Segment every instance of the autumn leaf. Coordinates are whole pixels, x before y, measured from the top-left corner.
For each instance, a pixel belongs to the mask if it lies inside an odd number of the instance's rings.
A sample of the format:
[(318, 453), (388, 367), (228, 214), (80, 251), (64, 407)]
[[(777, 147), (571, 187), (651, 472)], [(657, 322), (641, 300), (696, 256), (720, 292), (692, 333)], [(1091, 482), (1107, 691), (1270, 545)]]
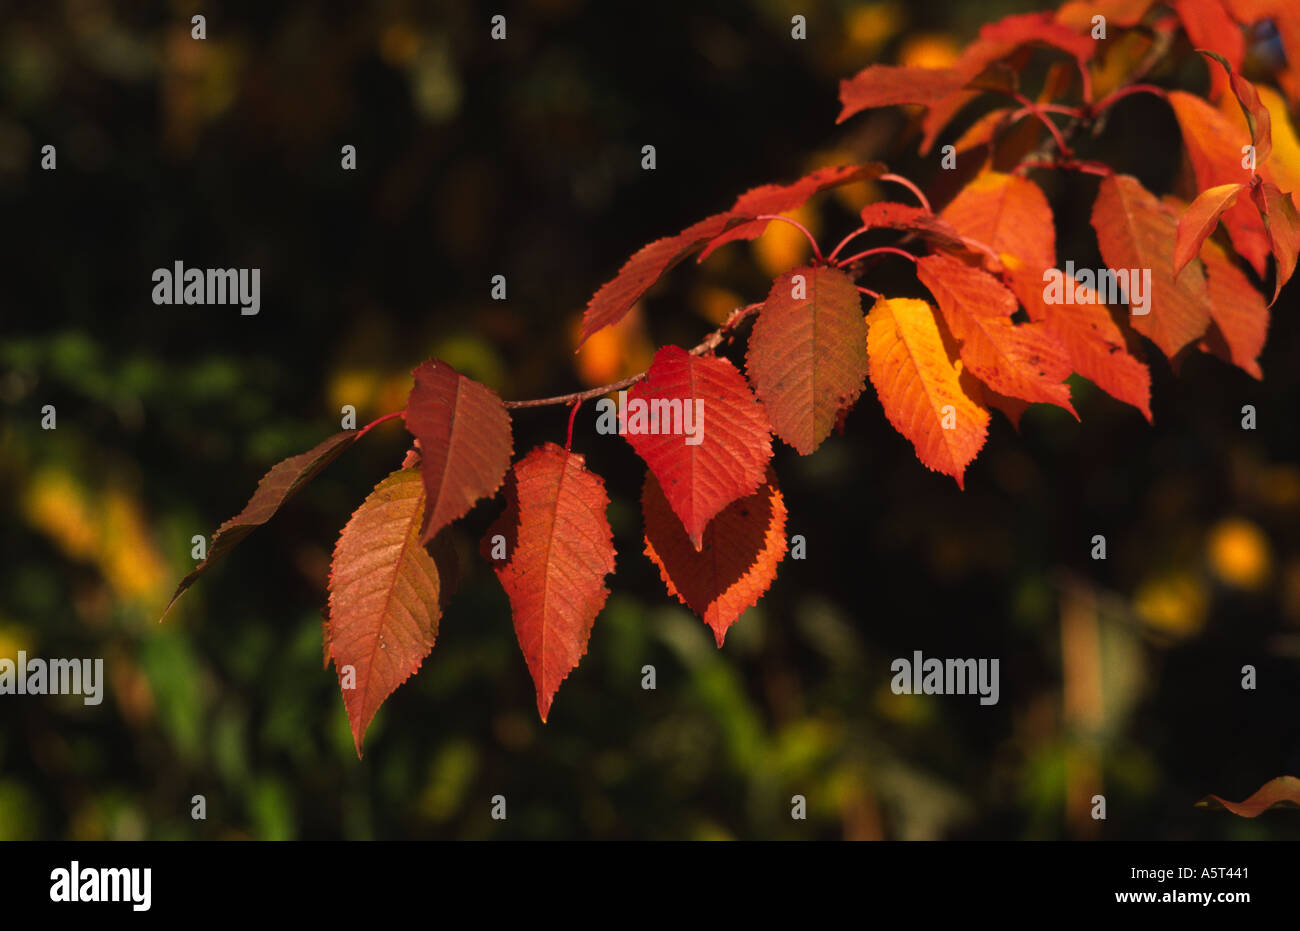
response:
[(1265, 345), (1269, 320), (1268, 307), (1263, 297), (1223, 248), (1212, 240), (1207, 240), (1199, 253), (1205, 268), (1211, 313), (1214, 325), (1205, 342), (1206, 348), (1258, 379), (1262, 378), (1262, 372), (1256, 360)]
[(763, 483), (754, 494), (734, 501), (712, 519), (704, 532), (702, 548), (697, 552), (674, 513), (653, 473), (647, 472), (642, 498), (645, 533), (645, 553), (659, 570), (669, 592), (696, 613), (711, 628), (720, 649), (728, 628), (769, 589), (787, 549), (785, 533), (786, 507), (770, 466)]
[(1291, 193), (1283, 194), (1275, 185), (1267, 182), (1252, 188), (1252, 197), (1265, 224), (1270, 249), (1276, 261), (1274, 294), (1270, 305), (1275, 302), (1282, 288), (1294, 273), (1300, 244), (1300, 222)]
[(460, 374), (444, 362), (429, 359), (414, 370), (414, 384), (406, 405), (405, 418), (407, 428), (419, 442), (421, 454), (420, 467), (428, 502), (420, 541), (430, 541), (441, 529), (468, 512), (478, 499), (496, 494), (509, 467), (513, 447), (510, 416), (497, 394), (487, 387)]
[[(1218, 52), (1198, 49), (1201, 54), (1214, 59), (1226, 73), (1230, 86), (1247, 122), (1251, 140), (1255, 148), (1255, 162), (1257, 166), (1267, 160), (1272, 150), (1271, 116), (1268, 109), (1264, 106), (1254, 85), (1235, 71), (1233, 67), (1240, 67), (1240, 57), (1234, 64)], [(1241, 33), (1233, 28), (1239, 38)], [(1205, 4), (1208, 8), (1214, 4)]]
[[(951, 69), (970, 82), (992, 65), (1014, 54), (1025, 45), (1046, 45), (1068, 53), (1082, 69), (1093, 55), (1097, 43), (1088, 35), (1080, 35), (1068, 27), (1053, 21), (1051, 13), (1029, 13), (1010, 16), (982, 27), (978, 37), (967, 46)], [(928, 153), (941, 132), (960, 111), (981, 93), (977, 90), (959, 90), (931, 104), (922, 121), (923, 138), (919, 148), (922, 154)]]
[(946, 351), (929, 303), (913, 299), (880, 299), (867, 317), (870, 378), (890, 422), (914, 446), (919, 460), (928, 468), (951, 476), (964, 488), (964, 468), (975, 458), (986, 439), (989, 414), (966, 395)]
[(963, 188), (941, 213), (941, 217), (965, 236), (991, 249), (1001, 260), (1009, 286), (1032, 317), (1042, 317), (1044, 272), (1056, 265), (1054, 220), (1051, 209), (1041, 189), (1031, 181), (1013, 175), (989, 171), (978, 176)]
[(669, 269), (706, 245), (708, 253), (729, 241), (758, 238), (770, 221), (754, 219), (761, 215), (776, 215), (797, 209), (816, 193), (839, 185), (878, 176), (886, 171), (883, 165), (873, 164), (822, 168), (789, 185), (765, 185), (741, 195), (730, 210), (705, 218), (676, 235), (657, 240), (637, 251), (611, 280), (597, 290), (584, 311), (579, 344), (597, 331), (619, 321)]
[(965, 369), (998, 394), (1031, 402), (1045, 402), (1059, 406), (1078, 417), (1071, 403), (1069, 386), (1063, 383), (1072, 371), (1066, 352), (1042, 323), (1013, 324), (1012, 317), (1018, 307), (1015, 296), (993, 275), (944, 254), (922, 256), (917, 263), (918, 279), (932, 292), (953, 336), (961, 343), (960, 353)]
[(756, 321), (748, 345), (746, 372), (776, 434), (803, 455), (811, 454), (829, 434), (840, 411), (851, 406), (862, 391), (867, 378), (866, 331), (859, 293), (848, 274), (828, 266), (800, 267), (776, 279)]
[(1044, 273), (1056, 265), (1054, 220), (1043, 190), (1031, 181), (1008, 174), (986, 171), (968, 184), (940, 214), (965, 236), (985, 244), (999, 255), (1004, 266), (1003, 276), (1033, 321), (1043, 322), (1046, 329), (1066, 351), (1072, 369), (1090, 380), (1113, 397), (1137, 408), (1150, 421), (1150, 376), (1147, 367), (1128, 352), (1124, 338), (1104, 306), (1093, 304), (1047, 304), (1044, 298)]
[(1210, 65), (1211, 88), (1208, 99), (1217, 100), (1231, 86), (1230, 78), (1235, 69), (1240, 69), (1245, 57), (1246, 45), (1242, 31), (1232, 20), (1220, 0), (1173, 0), (1172, 6), (1181, 21), (1190, 43), (1205, 55), (1207, 49), (1221, 63), (1226, 74)]
[[(697, 550), (702, 546), (703, 533), (709, 521), (734, 500), (752, 494), (762, 482), (772, 452), (769, 424), (764, 409), (751, 392), (745, 380), (732, 363), (720, 357), (692, 355), (679, 347), (668, 345), (659, 349), (645, 379), (628, 392), (628, 416), (622, 428), (628, 441), (659, 480), (667, 498)], [(661, 429), (675, 401), (679, 403), (681, 427), (688, 412), (700, 411), (695, 438)], [(636, 401), (643, 401), (647, 412), (658, 410), (662, 413), (660, 433), (642, 432), (632, 407)], [(648, 416), (641, 426), (649, 428)]]
[(364, 430), (339, 432), (308, 451), (278, 463), (260, 479), (254, 494), (245, 507), (234, 517), (222, 524), (213, 535), (204, 560), (180, 582), (160, 619), (164, 618), (176, 602), (193, 583), (256, 528), (269, 521), (289, 497), (318, 474), (359, 437)]
[[(1167, 96), (1181, 129), (1198, 190), (1250, 181), (1251, 171), (1242, 166), (1242, 148), (1251, 142), (1246, 127), (1239, 121), (1231, 121), (1200, 97), (1180, 91), (1169, 91)], [(1266, 231), (1258, 212), (1241, 198), (1224, 213), (1221, 219), (1236, 251), (1251, 264), (1258, 275), (1264, 276), (1269, 247)], [(1266, 166), (1257, 164), (1259, 173), (1268, 180), (1273, 180)]]
[(1128, 352), (1125, 338), (1105, 305), (1100, 303), (1096, 293), (1077, 285), (1075, 290), (1088, 295), (1090, 302), (1045, 305), (1041, 320), (1048, 331), (1066, 351), (1075, 372), (1091, 381), (1113, 397), (1137, 408), (1149, 422), (1153, 419), (1150, 407), (1150, 373), (1148, 367)]
[(440, 614), (440, 584), (437, 566), (419, 540), (426, 495), (417, 469), (401, 469), (380, 482), (348, 521), (336, 544), (330, 571), (327, 655), (334, 661), (359, 758), (364, 734), (380, 705), (403, 682), (415, 673), (434, 645)]
[(603, 578), (615, 570), (615, 552), (606, 512), (609, 503), (603, 479), (586, 469), (584, 457), (549, 443), (536, 448), (514, 465), (506, 486), (506, 509), (484, 537), (483, 551), (490, 556), (497, 534), (504, 538), (507, 558), (496, 562), (495, 571), (510, 601), (517, 637), (535, 686), (540, 719), (546, 722), (556, 690), (585, 654), (593, 623), (609, 595)]
[(729, 226), (727, 230), (709, 242), (700, 254), (699, 261), (703, 261), (718, 248), (730, 242), (756, 239), (763, 235), (772, 220), (764, 219), (748, 219), (752, 217), (784, 214), (801, 208), (813, 195), (832, 188), (877, 177), (885, 173), (885, 167), (877, 162), (862, 165), (819, 168), (791, 185), (766, 185), (750, 190), (738, 198), (729, 214), (733, 219), (740, 218), (742, 222)]
[(864, 231), (880, 228), (886, 228), (914, 232), (934, 245), (955, 251), (962, 251), (968, 248), (960, 232), (947, 221), (924, 209), (896, 202), (880, 201), (869, 204), (862, 208), (860, 215)]
[(876, 64), (867, 67), (851, 78), (842, 80), (839, 89), (839, 97), (842, 107), (836, 122), (840, 123), (866, 109), (903, 104), (930, 106), (964, 87), (970, 77), (951, 69), (933, 69), (921, 67)]
[[(1174, 275), (1174, 252), (1178, 229), (1177, 224), (1157, 199), (1132, 176), (1111, 174), (1101, 181), (1091, 218), (1103, 259), (1110, 269), (1128, 269), (1130, 275), (1150, 273), (1150, 291), (1145, 296), (1147, 313), (1131, 315), (1133, 328), (1152, 339), (1168, 357), (1173, 357), (1178, 351), (1204, 334), (1210, 323), (1209, 297), (1200, 267), (1188, 265)], [(1136, 286), (1130, 281), (1130, 299)]]
[(1248, 798), (1240, 802), (1232, 802), (1212, 794), (1206, 796), (1196, 803), (1196, 807), (1211, 808), (1223, 808), (1241, 817), (1254, 818), (1273, 807), (1300, 808), (1300, 778), (1289, 776), (1280, 776), (1269, 781)]
[(1200, 251), (1201, 245), (1218, 224), (1222, 213), (1233, 205), (1239, 193), (1247, 185), (1243, 184), (1225, 184), (1201, 192), (1183, 213), (1179, 220), (1172, 268), (1176, 276)]

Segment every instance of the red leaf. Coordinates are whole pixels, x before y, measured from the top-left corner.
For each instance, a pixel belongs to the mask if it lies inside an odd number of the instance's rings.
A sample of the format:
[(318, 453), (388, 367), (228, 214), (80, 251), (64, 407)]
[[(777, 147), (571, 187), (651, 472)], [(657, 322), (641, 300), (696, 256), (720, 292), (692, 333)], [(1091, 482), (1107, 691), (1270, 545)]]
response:
[[(1026, 44), (1046, 44), (1070, 54), (1082, 68), (1095, 52), (1096, 42), (1086, 35), (1080, 35), (1064, 25), (1054, 22), (1049, 13), (1029, 13), (1010, 16), (981, 28), (979, 37), (967, 46), (952, 68), (967, 81), (974, 79), (992, 64), (1008, 57)], [(928, 152), (944, 128), (966, 104), (980, 95), (978, 91), (960, 90), (932, 104), (922, 123), (924, 134), (920, 149), (923, 155)]]
[[(735, 499), (752, 494), (762, 482), (771, 453), (770, 429), (764, 410), (737, 369), (726, 359), (710, 356), (697, 357), (676, 346), (666, 345), (657, 352), (645, 379), (628, 392), (628, 415), (619, 429), (626, 430), (626, 438), (656, 476), (697, 551), (701, 547), (704, 530), (710, 520)], [(691, 445), (684, 434), (631, 432), (638, 425), (633, 402), (644, 401), (681, 401), (683, 410), (698, 399), (703, 416), (697, 426), (699, 442)]]
[[(853, 182), (877, 177), (885, 172), (884, 166), (873, 163), (863, 165), (819, 168), (791, 185), (766, 185), (750, 190), (738, 198), (729, 215), (734, 219), (783, 214), (800, 208), (814, 195), (825, 190)], [(697, 260), (703, 261), (719, 247), (733, 241), (756, 239), (765, 232), (771, 220), (747, 220), (736, 225), (730, 226), (727, 231), (708, 243)]]
[(414, 383), (405, 411), (406, 426), (419, 442), (421, 471), (428, 502), (420, 541), (429, 542), (442, 528), (467, 513), (478, 499), (496, 494), (510, 465), (512, 442), (510, 415), (495, 391), (460, 374), (444, 362), (429, 359), (414, 370)]
[(865, 229), (887, 228), (914, 232), (934, 245), (956, 251), (962, 251), (968, 248), (958, 230), (945, 220), (921, 208), (894, 202), (880, 201), (866, 205), (861, 212), (861, 220)]
[(672, 510), (654, 473), (647, 473), (642, 496), (646, 554), (658, 568), (668, 591), (703, 619), (713, 631), (718, 647), (722, 646), (727, 629), (764, 594), (774, 580), (787, 546), (785, 534), (786, 508), (770, 467), (764, 484), (752, 495), (736, 500), (712, 519), (705, 530), (702, 549), (697, 552)]
[(1200, 255), (1205, 267), (1211, 312), (1215, 325), (1207, 341), (1209, 350), (1238, 366), (1257, 379), (1263, 378), (1257, 360), (1266, 340), (1270, 313), (1264, 299), (1247, 277), (1229, 257), (1226, 251), (1210, 239), (1203, 246)]
[(949, 358), (929, 305), (925, 301), (910, 299), (879, 299), (868, 316), (868, 349), (871, 362), (870, 377), (890, 423), (913, 444), (919, 460), (929, 469), (950, 475), (964, 488), (964, 468), (975, 458), (986, 439), (989, 414), (962, 390), (957, 372)]
[(307, 452), (282, 461), (271, 468), (260, 480), (252, 497), (241, 512), (221, 525), (212, 537), (205, 559), (181, 581), (163, 613), (163, 618), (186, 590), (213, 565), (221, 559), (257, 527), (267, 522), (291, 495), (317, 475), (360, 436), (364, 434), (364, 429), (360, 431), (344, 431), (336, 434)]
[[(758, 316), (748, 343), (746, 370), (757, 397), (763, 404), (775, 434), (804, 455), (812, 453), (829, 434), (840, 411), (852, 406), (863, 389), (867, 376), (866, 331), (860, 296), (852, 279), (844, 272), (825, 266), (795, 268), (776, 280)], [(797, 277), (800, 296), (795, 298)]]
[(1200, 251), (1201, 245), (1219, 223), (1220, 216), (1235, 203), (1238, 193), (1247, 186), (1243, 184), (1226, 184), (1201, 192), (1182, 215), (1179, 221), (1172, 268), (1176, 276)]
[[(399, 685), (416, 672), (434, 645), (440, 613), (440, 584), (436, 563), (420, 543), (420, 529), (425, 503), (424, 487), (415, 468), (396, 471), (378, 484), (345, 526), (335, 547), (329, 579), (329, 610), (327, 654), (334, 661), (359, 758), (365, 731), (381, 704)], [(354, 677), (354, 687), (347, 687), (349, 666)]]
[[(705, 218), (678, 234), (652, 242), (635, 253), (612, 280), (603, 285), (591, 299), (584, 313), (579, 345), (598, 330), (618, 322), (662, 275), (693, 252), (707, 245), (709, 252), (728, 241), (756, 238), (764, 232), (769, 220), (755, 221), (755, 216), (782, 213), (797, 209), (815, 194), (828, 188), (884, 174), (885, 166), (874, 164), (822, 168), (789, 185), (765, 185), (741, 195), (730, 210)], [(733, 234), (722, 237), (730, 229)]]
[(508, 559), (494, 568), (511, 604), (517, 638), (535, 685), (540, 719), (546, 722), (556, 690), (585, 654), (592, 627), (609, 594), (602, 580), (615, 569), (615, 552), (606, 512), (609, 503), (603, 480), (585, 468), (584, 457), (547, 442), (515, 464), (506, 487), (507, 508), (489, 530), (482, 547), (489, 553), (494, 535), (503, 535)]
[[(1230, 120), (1199, 96), (1179, 91), (1170, 91), (1167, 96), (1180, 126), (1199, 191), (1229, 184), (1250, 181), (1250, 170), (1242, 166), (1242, 148), (1251, 141), (1245, 126), (1240, 121)], [(1246, 259), (1260, 276), (1265, 274), (1269, 245), (1264, 225), (1257, 211), (1240, 199), (1233, 207), (1224, 212), (1221, 219), (1237, 252)], [(1257, 157), (1256, 162), (1259, 172), (1267, 180), (1272, 180), (1266, 166), (1260, 165)]]
[(961, 357), (966, 369), (998, 394), (1027, 401), (1053, 403), (1078, 416), (1071, 405), (1069, 386), (1063, 383), (1072, 370), (1065, 351), (1041, 323), (1013, 324), (1011, 319), (1018, 307), (1015, 296), (995, 277), (949, 256), (939, 254), (920, 257), (917, 264), (918, 278), (932, 292), (954, 337), (961, 342)]
[(1211, 793), (1196, 803), (1196, 807), (1222, 807), (1241, 817), (1254, 818), (1273, 807), (1300, 808), (1300, 779), (1292, 776), (1280, 776), (1269, 781), (1248, 798), (1241, 802), (1232, 802)]
[(838, 96), (843, 107), (836, 122), (840, 123), (865, 109), (902, 104), (915, 104), (930, 106), (964, 87), (969, 77), (954, 70), (877, 64), (866, 67), (852, 78), (841, 80)]
[(1148, 367), (1128, 352), (1124, 337), (1104, 304), (1097, 303), (1093, 294), (1094, 303), (1059, 304), (1043, 305), (1044, 315), (1040, 318), (1047, 329), (1066, 350), (1074, 371), (1090, 380), (1113, 397), (1137, 408), (1150, 422), (1150, 375)]
[(1267, 182), (1252, 189), (1252, 197), (1265, 224), (1269, 245), (1276, 262), (1274, 295), (1269, 307), (1276, 300), (1282, 288), (1294, 273), (1300, 248), (1300, 220), (1291, 193), (1283, 194), (1275, 185)]
[(1150, 293), (1145, 295), (1148, 313), (1131, 317), (1133, 327), (1153, 340), (1168, 357), (1173, 357), (1178, 351), (1204, 334), (1210, 323), (1209, 300), (1203, 275), (1199, 267), (1188, 264), (1176, 277), (1173, 271), (1177, 224), (1160, 202), (1132, 176), (1112, 175), (1102, 179), (1091, 217), (1103, 259), (1111, 269), (1130, 269), (1130, 274), (1150, 272)]

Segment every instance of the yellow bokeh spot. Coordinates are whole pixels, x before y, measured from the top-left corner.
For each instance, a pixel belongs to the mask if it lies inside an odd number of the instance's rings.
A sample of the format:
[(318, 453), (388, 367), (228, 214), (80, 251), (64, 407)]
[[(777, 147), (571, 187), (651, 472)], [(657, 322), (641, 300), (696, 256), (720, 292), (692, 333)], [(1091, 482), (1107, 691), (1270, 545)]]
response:
[[(599, 330), (577, 349), (576, 368), (579, 379), (589, 388), (610, 383), (648, 369), (655, 352), (646, 333), (641, 305), (637, 304), (617, 323)], [(576, 348), (581, 337), (581, 315), (577, 315), (570, 326), (571, 343)]]
[(897, 57), (900, 65), (936, 69), (950, 67), (957, 59), (961, 50), (956, 41), (948, 35), (936, 33), (921, 33), (909, 37), (904, 43)]
[(1207, 545), (1210, 566), (1216, 575), (1227, 584), (1247, 590), (1257, 590), (1267, 581), (1271, 573), (1272, 563), (1268, 541), (1260, 529), (1253, 523), (1241, 518), (1229, 518), (1220, 522), (1211, 530)]
[(37, 472), (28, 483), (23, 499), (23, 511), (30, 525), (50, 538), (66, 555), (79, 559), (91, 559), (96, 549), (96, 528), (88, 499), (83, 490), (70, 475), (59, 470), (47, 469)]
[(48, 537), (67, 557), (95, 564), (116, 596), (133, 600), (156, 599), (162, 596), (168, 577), (167, 567), (154, 541), (142, 509), (136, 497), (119, 486), (110, 485), (101, 493), (85, 488), (71, 475), (59, 469), (41, 469), (34, 474), (28, 484), (22, 501), (23, 513), (31, 526)]
[(1177, 572), (1148, 580), (1141, 585), (1134, 598), (1134, 609), (1141, 619), (1151, 627), (1164, 633), (1180, 636), (1189, 636), (1199, 631), (1203, 625), (1207, 609), (1208, 597), (1203, 580), (1190, 572)]
[[(811, 254), (811, 246), (806, 236), (792, 224), (780, 221), (770, 221), (764, 234), (753, 241), (753, 248), (756, 262), (765, 274), (775, 277), (807, 261)], [(815, 237), (817, 233), (816, 214), (806, 206), (798, 210), (785, 214), (803, 225)]]
[(728, 289), (714, 286), (703, 286), (696, 290), (692, 303), (695, 309), (707, 320), (715, 326), (722, 326), (734, 310), (747, 304), (738, 294)]
[(892, 2), (878, 2), (862, 5), (851, 10), (846, 14), (845, 33), (850, 43), (855, 46), (865, 48), (878, 48), (899, 32), (902, 27), (902, 20), (898, 5)]

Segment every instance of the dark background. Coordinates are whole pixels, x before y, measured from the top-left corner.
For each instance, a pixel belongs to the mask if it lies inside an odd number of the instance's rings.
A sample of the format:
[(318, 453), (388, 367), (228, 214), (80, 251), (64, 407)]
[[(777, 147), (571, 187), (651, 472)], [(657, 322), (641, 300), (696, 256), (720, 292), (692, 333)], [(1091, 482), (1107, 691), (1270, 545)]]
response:
[[(191, 560), (190, 541), (238, 511), (267, 467), (337, 431), (340, 404), (356, 405), (361, 423), (403, 406), (412, 366), (434, 354), (513, 399), (566, 392), (642, 370), (657, 344), (694, 345), (730, 307), (762, 298), (772, 277), (805, 258), (786, 228), (675, 270), (626, 325), (574, 356), (576, 318), (592, 292), (639, 246), (728, 206), (741, 191), (831, 163), (880, 158), (933, 191), (937, 158), (918, 158), (903, 114), (884, 110), (836, 127), (838, 81), (875, 60), (943, 64), (989, 19), (1035, 7), (1009, 3), (610, 3), (537, 0), (493, 5), (389, 3), (25, 4), (5, 8), (0, 53), (0, 205), (5, 221), (0, 437), (0, 656), (104, 657), (108, 680), (104, 704), (86, 708), (79, 698), (0, 698), (0, 838), (1300, 838), (1300, 816), (1276, 810), (1253, 821), (1192, 806), (1209, 791), (1239, 801), (1275, 775), (1300, 773), (1300, 386), (1295, 284), (1276, 305), (1260, 383), (1211, 356), (1192, 354), (1176, 375), (1149, 343), (1155, 423), (1075, 378), (1080, 424), (1058, 409), (1031, 408), (1017, 432), (998, 414), (963, 491), (920, 465), (868, 389), (839, 435), (807, 459), (780, 445), (774, 462), (808, 559), (785, 562), (773, 588), (716, 649), (706, 627), (669, 598), (642, 550), (637, 502), (644, 468), (624, 441), (595, 435), (592, 405), (580, 412), (573, 445), (608, 483), (619, 567), (585, 657), (542, 726), (503, 592), (473, 551), (501, 503), (482, 503), (457, 528), (464, 575), (425, 667), (380, 710), (357, 761), (333, 671), (321, 671), (320, 620), (335, 537), (373, 483), (398, 466), (409, 440), (397, 422), (375, 429), (191, 591), (161, 627), (156, 619)], [(1161, 193), (1179, 188), (1178, 126), (1159, 100), (1135, 98), (1117, 111), (1095, 151)], [(1000, 657), (1002, 699), (893, 696), (889, 662), (919, 649), (928, 657)], [(153, 268), (260, 267), (262, 312), (151, 304)], [(1099, 265), (1088, 215), (1096, 180), (1042, 177), (1057, 210), (1059, 260)], [(826, 196), (801, 215), (828, 248), (853, 226), (851, 210), (881, 189)], [(553, 406), (515, 416), (516, 452), (563, 437), (567, 409)], [(923, 293), (888, 264), (867, 284), (892, 294)], [(1204, 68), (1194, 64), (1152, 78), (1204, 86)], [(491, 14), (507, 15), (508, 40), (489, 41)], [(508, 276), (508, 301), (489, 300), (492, 275)], [(790, 820), (791, 795), (807, 796), (808, 821)], [(207, 15), (207, 41), (190, 39), (192, 13)], [(488, 818), (494, 794), (508, 797), (508, 821)], [(1094, 793), (1107, 796), (1107, 821), (1087, 817)], [(789, 38), (793, 13), (808, 17), (807, 41)], [(57, 145), (57, 171), (38, 169), (44, 144)], [(39, 429), (43, 404), (57, 406), (58, 430)], [(1089, 559), (1093, 534), (1107, 536), (1108, 560)], [(1256, 405), (1259, 429), (1241, 430), (1241, 405)], [(207, 797), (207, 821), (190, 820), (191, 795)], [(1257, 691), (1239, 687), (1244, 663), (1259, 668)], [(340, 170), (342, 145), (357, 146), (357, 171)], [(643, 664), (657, 666), (658, 690), (640, 689)], [(643, 144), (656, 145), (657, 170), (640, 169)]]

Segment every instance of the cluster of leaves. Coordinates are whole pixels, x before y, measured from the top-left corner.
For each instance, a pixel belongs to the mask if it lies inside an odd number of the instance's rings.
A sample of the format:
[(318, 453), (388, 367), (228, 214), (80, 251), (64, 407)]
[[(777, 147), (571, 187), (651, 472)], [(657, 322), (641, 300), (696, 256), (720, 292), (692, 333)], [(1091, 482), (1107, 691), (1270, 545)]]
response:
[[(1291, 195), (1298, 166), (1271, 156), (1274, 118), (1240, 70), (1244, 55), (1241, 25), (1277, 12), (1255, 3), (1173, 2), (1171, 13), (1151, 2), (1105, 0), (988, 24), (950, 69), (873, 65), (841, 85), (842, 120), (875, 106), (912, 105), (927, 152), (966, 104), (991, 93), (1012, 101), (976, 121), (953, 148), (965, 158), (982, 158), (982, 169), (937, 213), (916, 185), (876, 163), (822, 168), (789, 185), (767, 185), (742, 194), (730, 208), (642, 248), (591, 299), (582, 318), (582, 340), (619, 321), (675, 264), (737, 241), (752, 240), (821, 191), (868, 179), (908, 188), (907, 200), (867, 203), (858, 226), (825, 256), (813, 241), (814, 261), (777, 277), (763, 302), (737, 309), (725, 325), (691, 350), (665, 345), (629, 390), (629, 400), (704, 402), (708, 426), (697, 446), (680, 435), (628, 432), (625, 438), (647, 466), (642, 496), (645, 550), (669, 592), (701, 617), (722, 646), (728, 627), (768, 589), (786, 552), (786, 506), (771, 464), (774, 437), (810, 456), (843, 420), (870, 382), (890, 423), (912, 444), (921, 463), (963, 484), (965, 471), (985, 443), (992, 408), (1016, 422), (1030, 403), (1047, 403), (1075, 413), (1067, 378), (1079, 374), (1150, 419), (1150, 378), (1137, 335), (1145, 336), (1171, 360), (1192, 349), (1218, 354), (1256, 376), (1270, 307), (1256, 285), (1274, 258), (1274, 299), (1295, 268), (1300, 229)], [(340, 534), (330, 574), (324, 660), (336, 665), (357, 748), (377, 708), (428, 656), (458, 569), (443, 532), (479, 502), (503, 492), (505, 507), (480, 547), (506, 592), (543, 721), (562, 681), (582, 658), (616, 564), (603, 481), (569, 443), (541, 445), (514, 461), (511, 410), (549, 402), (575, 404), (622, 384), (562, 398), (510, 403), (437, 359), (418, 366), (403, 417), (416, 442), (401, 468), (378, 483)], [(1092, 297), (1067, 304), (1046, 301), (1043, 284), (1057, 263), (1053, 208), (1029, 172), (1055, 169), (1099, 177), (1091, 222), (1108, 266), (1151, 270), (1150, 314), (1128, 317)], [(1142, 90), (1167, 99), (1179, 123), (1199, 192), (1189, 205), (1151, 193), (1137, 179), (1076, 157), (1069, 140), (1081, 132), (1101, 134), (1109, 107)], [(1136, 83), (1151, 65), (1141, 62), (1105, 99), (1092, 99), (1097, 58), (1132, 31), (1163, 55), (1181, 31), (1215, 59), (1211, 95), (1234, 94), (1246, 118), (1237, 125), (1199, 95)], [(180, 584), (177, 596), (373, 424), (335, 437), (271, 469), (244, 510), (218, 530), (207, 559)], [(881, 260), (908, 259), (932, 300), (884, 296), (859, 283)], [(1052, 65), (1038, 101), (1018, 89), (1031, 53), (1044, 48), (1066, 60)], [(898, 231), (899, 242), (840, 257), (854, 238), (877, 229)], [(752, 318), (743, 370), (715, 351)], [(1048, 131), (1036, 150), (1017, 139), (1024, 120)], [(1091, 35), (1095, 10), (1107, 15), (1112, 33), (1102, 42)]]

